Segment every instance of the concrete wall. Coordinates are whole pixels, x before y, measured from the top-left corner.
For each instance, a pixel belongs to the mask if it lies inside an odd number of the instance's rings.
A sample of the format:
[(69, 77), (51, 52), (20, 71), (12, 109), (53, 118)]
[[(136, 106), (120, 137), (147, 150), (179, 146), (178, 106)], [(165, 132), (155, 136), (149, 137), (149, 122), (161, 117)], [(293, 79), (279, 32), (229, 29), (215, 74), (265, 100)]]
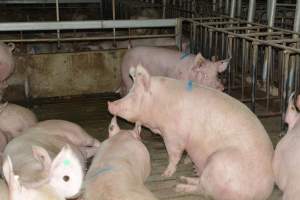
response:
[(121, 60), (126, 50), (113, 50), (109, 51), (84, 52), (76, 53), (46, 54), (27, 56), (16, 56), (16, 71), (9, 80), (10, 87), (5, 91), (4, 99), (9, 100), (21, 100), (25, 98), (25, 92), (24, 88), (25, 80), (28, 79), (29, 93), (33, 98), (46, 97), (67, 96), (74, 95), (89, 94), (107, 92), (111, 92), (115, 90), (119, 87), (120, 79), (120, 68)]

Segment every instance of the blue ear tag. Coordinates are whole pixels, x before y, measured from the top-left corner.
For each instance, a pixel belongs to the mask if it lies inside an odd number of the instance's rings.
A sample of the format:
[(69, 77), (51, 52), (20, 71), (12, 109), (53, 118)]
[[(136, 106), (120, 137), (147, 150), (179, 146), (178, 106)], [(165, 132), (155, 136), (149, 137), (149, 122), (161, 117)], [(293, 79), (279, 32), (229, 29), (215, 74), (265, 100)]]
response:
[(65, 166), (69, 166), (71, 164), (70, 160), (64, 160), (63, 162)]
[(188, 91), (192, 91), (193, 87), (193, 82), (194, 81), (190, 80), (187, 82), (186, 89)]

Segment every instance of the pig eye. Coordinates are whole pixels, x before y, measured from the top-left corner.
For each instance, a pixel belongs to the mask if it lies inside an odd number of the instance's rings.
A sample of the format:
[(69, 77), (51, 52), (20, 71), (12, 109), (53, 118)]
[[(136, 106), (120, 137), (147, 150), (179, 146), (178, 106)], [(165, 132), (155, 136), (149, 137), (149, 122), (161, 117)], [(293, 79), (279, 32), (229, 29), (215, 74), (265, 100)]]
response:
[(66, 176), (63, 177), (63, 179), (66, 183), (67, 182), (70, 180), (70, 177), (66, 175)]

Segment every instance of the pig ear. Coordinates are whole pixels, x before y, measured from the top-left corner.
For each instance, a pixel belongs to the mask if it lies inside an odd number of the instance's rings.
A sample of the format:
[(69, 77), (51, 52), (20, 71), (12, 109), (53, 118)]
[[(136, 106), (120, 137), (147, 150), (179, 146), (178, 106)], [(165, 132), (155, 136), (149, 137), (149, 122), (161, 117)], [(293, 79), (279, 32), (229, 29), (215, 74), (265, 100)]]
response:
[(139, 123), (135, 123), (135, 126), (133, 130), (133, 136), (137, 139), (141, 140), (140, 134), (141, 132), (141, 125)]
[(133, 67), (130, 67), (129, 72), (130, 77), (131, 76), (134, 81), (135, 79), (135, 74), (136, 70), (135, 67), (131, 66)]
[(42, 165), (45, 172), (49, 172), (51, 166), (51, 162), (52, 162), (50, 157), (47, 151), (43, 148), (39, 146), (32, 146), (32, 152), (35, 159), (39, 161)]
[(203, 64), (206, 60), (202, 55), (201, 53), (198, 53), (195, 58), (194, 62), (194, 66), (198, 66), (202, 65), (202, 62)]
[(64, 146), (57, 156), (56, 156), (51, 164), (51, 168), (50, 170), (52, 171), (56, 169), (57, 168), (58, 168), (63, 165), (69, 165), (70, 160), (67, 159), (70, 158), (73, 153), (72, 148), (71, 150), (70, 144), (69, 146), (68, 144)]
[(146, 69), (140, 64), (139, 64), (136, 69), (136, 73), (135, 73), (137, 81), (138, 79), (144, 87), (146, 91), (149, 91), (150, 87), (151, 80), (149, 79), (151, 78), (150, 75)]
[(232, 58), (230, 58), (216, 62), (218, 64), (217, 69), (219, 73), (220, 73), (224, 72), (227, 68), (231, 59)]
[(15, 48), (15, 44), (13, 43), (9, 43), (7, 44), (8, 46), (10, 51), (12, 52)]
[(120, 129), (117, 123), (117, 121), (116, 116), (114, 116), (111, 121), (109, 127), (109, 137), (111, 137), (117, 134), (118, 132), (119, 134)]
[(21, 191), (21, 186), (19, 180), (19, 176), (16, 176), (13, 171), (12, 161), (11, 160), (10, 156), (6, 156), (6, 158), (4, 160), (3, 167), (2, 165), (3, 174), (8, 185), (10, 191)]

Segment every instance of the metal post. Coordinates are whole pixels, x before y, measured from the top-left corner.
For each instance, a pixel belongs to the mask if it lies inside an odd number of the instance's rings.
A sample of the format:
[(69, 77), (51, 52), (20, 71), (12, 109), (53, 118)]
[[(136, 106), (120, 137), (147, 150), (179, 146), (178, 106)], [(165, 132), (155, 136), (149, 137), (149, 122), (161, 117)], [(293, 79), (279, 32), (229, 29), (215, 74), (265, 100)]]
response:
[(268, 0), (268, 26), (273, 27), (274, 25), (275, 16), (276, 8), (276, 0)]
[(225, 3), (225, 14), (228, 15), (229, 15), (229, 0), (226, 0)]
[[(59, 0), (56, 0), (56, 21), (60, 22), (58, 21), (60, 21), (59, 6)], [(60, 30), (57, 30), (57, 40), (58, 38), (57, 45), (59, 49), (60, 47), (60, 40), (59, 42), (60, 36)]]
[(213, 12), (216, 12), (216, 0), (213, 0)]
[(253, 22), (255, 14), (256, 4), (256, 0), (249, 0), (249, 5), (248, 14), (247, 21), (249, 22)]
[(287, 95), (287, 88), (288, 76), (289, 66), (290, 52), (287, 50), (285, 50), (284, 53), (284, 62), (282, 68), (282, 75), (283, 75), (282, 79), (281, 96), (281, 109), (282, 115), (281, 126), (282, 130), (284, 128), (283, 124), (284, 125), (285, 111), (286, 111), (287, 101), (288, 96)]
[(176, 36), (175, 40), (176, 38), (176, 45), (179, 50), (182, 51), (182, 47), (181, 43), (182, 37), (182, 20), (179, 18), (177, 18), (177, 23), (175, 31)]
[[(114, 21), (116, 17), (115, 14), (116, 10), (115, 9), (115, 0), (112, 0), (112, 9), (113, 19)], [(116, 30), (114, 26), (113, 31), (113, 35), (115, 39), (116, 34)], [(113, 45), (115, 46), (116, 45), (116, 41), (114, 38)]]
[(257, 72), (258, 49), (258, 44), (254, 42), (253, 43), (253, 49), (252, 66), (252, 83), (251, 100), (251, 108), (254, 113), (255, 113), (256, 105), (256, 88)]
[(235, 17), (236, 1), (237, 0), (231, 0), (231, 4), (230, 17), (233, 18)]
[(223, 14), (224, 11), (222, 10), (223, 4), (223, 0), (219, 0), (219, 14)]
[(241, 16), (242, 4), (242, 0), (237, 0), (237, 17), (240, 17)]
[(163, 0), (163, 16), (162, 16), (164, 20), (166, 17), (166, 4), (167, 4), (166, 0)]

